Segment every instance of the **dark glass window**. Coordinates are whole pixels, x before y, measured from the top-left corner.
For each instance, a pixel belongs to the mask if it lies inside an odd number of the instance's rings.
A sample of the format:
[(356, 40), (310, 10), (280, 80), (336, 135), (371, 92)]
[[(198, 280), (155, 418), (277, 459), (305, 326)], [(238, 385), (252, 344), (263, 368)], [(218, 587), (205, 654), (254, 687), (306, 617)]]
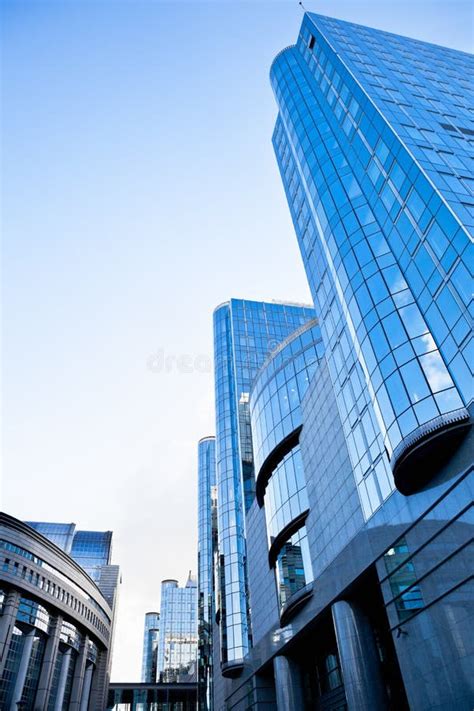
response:
[(388, 550), (384, 556), (384, 560), (389, 582), (400, 623), (410, 617), (414, 610), (422, 608), (424, 605), (421, 591), (417, 583), (417, 579), (413, 563), (410, 558), (409, 550), (405, 539), (401, 538), (393, 547)]
[(303, 526), (286, 541), (279, 552), (275, 565), (277, 586), (280, 605), (283, 608), (290, 598), (301, 589), (307, 585), (313, 578), (312, 569), (305, 526)]

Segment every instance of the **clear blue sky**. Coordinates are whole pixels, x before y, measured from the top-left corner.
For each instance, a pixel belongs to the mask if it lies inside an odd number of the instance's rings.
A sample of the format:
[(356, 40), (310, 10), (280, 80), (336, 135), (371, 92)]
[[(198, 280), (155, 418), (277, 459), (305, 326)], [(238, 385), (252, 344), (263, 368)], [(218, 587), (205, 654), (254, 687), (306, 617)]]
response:
[[(116, 560), (124, 571), (112, 677), (125, 680), (139, 679), (143, 614), (158, 607), (159, 580), (172, 576), (184, 581), (190, 568), (196, 569), (196, 443), (200, 437), (214, 432), (212, 374), (206, 364), (212, 353), (211, 313), (216, 304), (232, 296), (307, 301), (309, 294), (270, 142), (276, 112), (267, 74), (275, 53), (295, 41), (302, 16), (297, 2), (262, 2), (55, 2), (3, 0), (3, 236), (3, 509), (22, 519), (76, 521), (81, 527), (114, 530)], [(472, 3), (455, 0), (380, 0), (376, 1), (306, 0), (307, 9), (469, 51), (472, 47)], [(158, 354), (202, 356), (194, 372), (153, 372), (148, 361)]]

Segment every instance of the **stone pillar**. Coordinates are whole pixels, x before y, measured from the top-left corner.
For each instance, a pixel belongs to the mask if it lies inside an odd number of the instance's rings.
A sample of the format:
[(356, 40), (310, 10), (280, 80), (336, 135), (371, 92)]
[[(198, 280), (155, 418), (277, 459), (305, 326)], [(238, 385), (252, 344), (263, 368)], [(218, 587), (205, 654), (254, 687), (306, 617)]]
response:
[(69, 711), (79, 711), (81, 702), (82, 691), (84, 682), (84, 677), (86, 669), (87, 658), (89, 638), (86, 634), (83, 639), (82, 645), (76, 662), (71, 693), (71, 697), (69, 705)]
[(18, 610), (21, 594), (15, 590), (10, 590), (7, 594), (3, 613), (0, 619), (0, 678), (2, 677), (6, 660), (8, 655), (9, 648)]
[(18, 711), (18, 707), (17, 705), (21, 700), (30, 660), (35, 636), (35, 630), (33, 627), (25, 636), (22, 653), (10, 706), (10, 711)]
[(54, 711), (61, 711), (63, 704), (66, 687), (67, 678), (72, 656), (72, 649), (68, 648), (64, 653), (62, 658), (61, 667), (59, 675), (57, 692), (54, 707)]
[(108, 650), (102, 650), (99, 654), (96, 663), (92, 680), (92, 686), (90, 692), (90, 702), (91, 710), (96, 711), (101, 711), (106, 707), (107, 701), (107, 694), (109, 682), (108, 675)]
[(87, 711), (89, 706), (89, 700), (92, 683), (93, 672), (94, 670), (94, 664), (90, 663), (86, 666), (84, 676), (84, 681), (82, 687), (82, 691), (80, 707), (79, 711)]
[(304, 703), (301, 674), (298, 665), (291, 659), (283, 655), (279, 655), (274, 658), (273, 663), (275, 681), (276, 703), (277, 711), (294, 711), (304, 708)]
[(381, 674), (380, 661), (372, 629), (370, 624), (365, 615), (356, 604), (343, 600), (332, 604), (332, 613), (347, 702), (349, 711), (383, 711), (388, 706), (385, 688)]
[(43, 711), (47, 708), (49, 700), (49, 696), (56, 662), (63, 619), (61, 615), (57, 615), (53, 621), (51, 630), (46, 645), (38, 684), (38, 688), (35, 700), (34, 711)]

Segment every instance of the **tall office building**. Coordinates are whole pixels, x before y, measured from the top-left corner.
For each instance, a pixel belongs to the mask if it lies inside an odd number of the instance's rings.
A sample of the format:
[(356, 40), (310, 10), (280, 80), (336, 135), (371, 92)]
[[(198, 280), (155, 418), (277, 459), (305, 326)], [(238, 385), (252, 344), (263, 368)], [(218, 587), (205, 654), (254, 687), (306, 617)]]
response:
[(154, 683), (157, 679), (157, 659), (159, 635), (160, 615), (158, 612), (149, 612), (145, 614), (144, 634), (142, 658), (142, 666), (141, 681), (147, 683)]
[(110, 564), (112, 551), (112, 531), (103, 532), (78, 530), (75, 523), (25, 522), (33, 528), (57, 545), (75, 560), (88, 574), (96, 583), (100, 577), (102, 567)]
[[(364, 709), (471, 710), (474, 700), (472, 674), (473, 654), (470, 630), (474, 618), (470, 552), (472, 541), (472, 361), (467, 350), (470, 337), (468, 255), (472, 242), (474, 176), (469, 161), (474, 135), (472, 116), (472, 58), (466, 54), (312, 14), (305, 14), (296, 45), (281, 51), (271, 67), (271, 79), (279, 109), (273, 142), (314, 302), (310, 317), (280, 338), (241, 388), (236, 382), (241, 359), (233, 351), (247, 340), (232, 323), (229, 305), (215, 315), (216, 352), (223, 354), (222, 363), (216, 358), (216, 384), (219, 577), (221, 607), (228, 583), (248, 593), (248, 604), (226, 597), (233, 618), (220, 615), (222, 673), (214, 666), (215, 709), (309, 709), (358, 711)], [(253, 630), (247, 646), (237, 647), (231, 678), (228, 672), (228, 641), (232, 624)], [(245, 557), (239, 568), (222, 558), (226, 544)], [(250, 468), (243, 470), (241, 432), (251, 444)]]
[(0, 708), (11, 711), (21, 708), (33, 711), (55, 711), (62, 709), (85, 711), (104, 708), (106, 704), (113, 642), (113, 630), (119, 574), (118, 566), (107, 564), (100, 568), (92, 563), (96, 581), (74, 559), (70, 553), (75, 525), (48, 524), (51, 540), (40, 532), (47, 524), (37, 524), (33, 527), (2, 513), (0, 517)]
[(198, 446), (198, 698), (200, 711), (213, 711), (213, 629), (215, 617), (215, 582), (214, 573), (217, 551), (217, 497), (215, 451), (215, 437), (205, 437), (200, 440)]
[(218, 499), (218, 535), (219, 555), (218, 578), (218, 610), (220, 638), (220, 665), (225, 675), (231, 675), (240, 668), (251, 644), (251, 632), (248, 601), (245, 540), (245, 515), (255, 498), (255, 484), (249, 410), (249, 392), (254, 376), (270, 352), (289, 334), (296, 328), (314, 316), (313, 308), (291, 304), (269, 303), (233, 299), (216, 308), (214, 315), (215, 399), (216, 417), (216, 468)]
[(161, 584), (160, 629), (157, 658), (157, 681), (164, 682), (197, 681), (197, 646), (198, 642), (197, 607), (197, 584), (190, 571), (186, 585), (182, 588), (178, 586), (178, 581), (171, 579), (163, 580)]
[(278, 55), (271, 68), (271, 79), (279, 109), (273, 141), (314, 302), (321, 325), (331, 377), (335, 389), (365, 517), (369, 518), (393, 490), (391, 471), (400, 490), (408, 494), (423, 485), (462, 434), (473, 392), (468, 352), (471, 336), (469, 306), (472, 294), (470, 249), (474, 215), (472, 83), (473, 59), (467, 54), (312, 14), (306, 14), (297, 43)]

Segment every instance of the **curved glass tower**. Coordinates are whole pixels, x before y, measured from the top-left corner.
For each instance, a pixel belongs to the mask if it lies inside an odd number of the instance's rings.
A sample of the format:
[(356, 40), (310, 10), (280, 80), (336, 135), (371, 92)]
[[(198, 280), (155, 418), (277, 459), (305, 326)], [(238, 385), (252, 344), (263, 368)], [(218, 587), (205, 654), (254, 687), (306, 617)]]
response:
[(255, 379), (250, 398), (251, 421), (255, 458), (257, 496), (260, 506), (264, 505), (269, 549), (269, 564), (275, 571), (279, 605), (282, 625), (287, 614), (295, 604), (300, 604), (310, 592), (313, 574), (305, 524), (309, 509), (306, 482), (300, 450), (299, 438), (303, 423), (301, 405), (311, 380), (323, 355), (323, 348), (320, 329), (317, 319), (313, 319), (289, 336), (268, 358)]
[(149, 612), (145, 614), (144, 635), (143, 645), (141, 681), (148, 683), (155, 683), (157, 679), (157, 655), (159, 636), (159, 626), (160, 614), (157, 612)]
[(255, 376), (269, 354), (294, 330), (314, 317), (314, 310), (310, 307), (291, 304), (258, 302), (233, 299), (217, 307), (214, 313), (215, 400), (216, 406), (216, 470), (218, 493), (218, 536), (219, 556), (218, 607), (217, 614), (220, 625), (220, 641), (221, 666), (224, 674), (231, 675), (241, 669), (243, 659), (251, 645), (247, 586), (245, 534), (245, 515), (255, 499), (255, 481), (249, 407), (249, 393)]
[(466, 430), (473, 395), (471, 367), (474, 357), (469, 357), (471, 280), (469, 275), (474, 207), (473, 193), (474, 177), (468, 152), (474, 135), (468, 105), (473, 93), (468, 77), (474, 65), (470, 55), (321, 16), (306, 13), (296, 45), (279, 53), (271, 68), (271, 80), (279, 108), (273, 142), (322, 332), (326, 355), (365, 516), (369, 518), (393, 490), (393, 474), (397, 488), (407, 494), (420, 489), (455, 448)]
[(215, 447), (215, 437), (205, 437), (200, 440), (198, 446), (198, 696), (199, 708), (203, 711), (213, 711), (213, 649), (212, 640), (215, 611), (214, 559), (217, 551), (217, 501)]

